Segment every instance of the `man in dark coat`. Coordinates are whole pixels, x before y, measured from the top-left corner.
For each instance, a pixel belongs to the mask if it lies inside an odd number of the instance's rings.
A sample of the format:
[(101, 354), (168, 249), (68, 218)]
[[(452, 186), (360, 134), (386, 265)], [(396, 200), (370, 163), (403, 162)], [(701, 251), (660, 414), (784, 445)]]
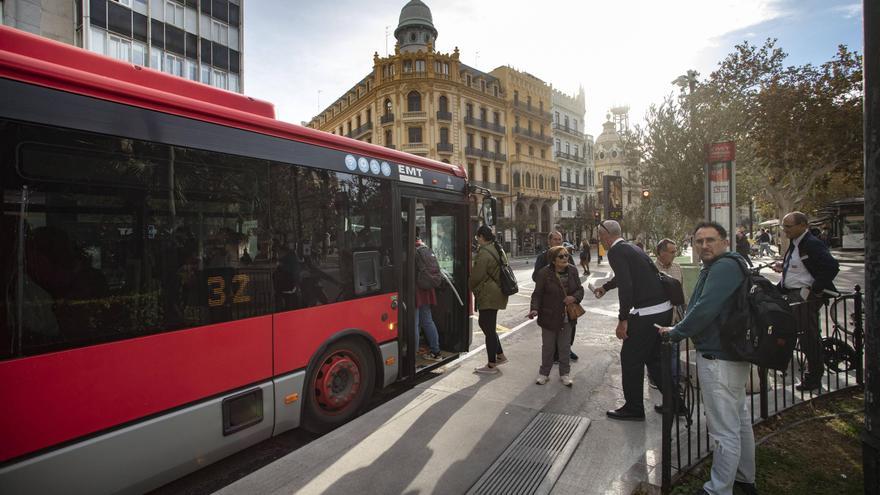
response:
[(617, 288), (620, 306), (616, 336), (623, 341), (621, 352), (622, 380), (625, 402), (622, 407), (606, 412), (609, 419), (643, 421), (645, 417), (643, 398), (645, 366), (654, 383), (661, 384), (660, 369), (660, 337), (655, 328), (655, 324), (666, 327), (672, 323), (673, 308), (659, 280), (653, 263), (644, 251), (623, 240), (619, 223), (613, 220), (606, 220), (600, 224), (599, 233), (600, 241), (606, 247), (608, 260), (616, 276), (594, 292), (597, 298), (601, 297), (609, 290)]
[(787, 238), (791, 241), (782, 263), (777, 263), (772, 269), (783, 274), (779, 287), (791, 303), (804, 302), (794, 307), (797, 322), (802, 328), (801, 347), (806, 357), (806, 371), (802, 381), (796, 388), (802, 391), (818, 389), (821, 385), (821, 379), (824, 373), (824, 355), (819, 326), (819, 312), (827, 295), (826, 290), (837, 292), (833, 282), (839, 271), (839, 264), (831, 255), (826, 245), (819, 239), (809, 232), (807, 216), (803, 212), (795, 211), (784, 216), (782, 226)]

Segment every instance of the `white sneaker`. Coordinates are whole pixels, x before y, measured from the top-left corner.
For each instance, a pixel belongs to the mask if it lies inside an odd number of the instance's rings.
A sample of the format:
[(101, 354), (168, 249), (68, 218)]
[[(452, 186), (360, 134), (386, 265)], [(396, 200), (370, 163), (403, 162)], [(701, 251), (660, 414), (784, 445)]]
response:
[(570, 375), (561, 375), (560, 378), (564, 386), (571, 387), (573, 383), (573, 380), (568, 376)]
[(536, 380), (536, 384), (541, 385), (543, 385), (547, 383), (549, 379), (549, 376), (545, 375), (541, 375), (539, 374)]

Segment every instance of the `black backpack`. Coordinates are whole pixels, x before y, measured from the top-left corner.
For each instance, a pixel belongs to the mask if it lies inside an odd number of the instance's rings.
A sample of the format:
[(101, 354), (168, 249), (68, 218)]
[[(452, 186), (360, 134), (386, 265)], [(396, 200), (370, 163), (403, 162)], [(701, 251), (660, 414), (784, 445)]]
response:
[(431, 249), (426, 244), (422, 244), (416, 247), (416, 285), (421, 289), (429, 290), (440, 287), (443, 281), (439, 265), (435, 255)]
[(734, 307), (730, 312), (728, 317), (721, 325), (721, 343), (724, 350), (741, 359), (752, 363), (760, 367), (783, 371), (788, 368), (797, 339), (796, 322), (788, 302), (774, 284), (759, 274), (751, 274), (741, 256), (729, 254), (723, 256), (734, 258), (743, 272), (745, 278), (733, 296)]
[(490, 250), (486, 250), (497, 260), (499, 267), (500, 280), (497, 280), (501, 291), (505, 296), (509, 296), (518, 293), (518, 284), (514, 273), (508, 262), (507, 258), (499, 243), (494, 244), (500, 254), (500, 258)]

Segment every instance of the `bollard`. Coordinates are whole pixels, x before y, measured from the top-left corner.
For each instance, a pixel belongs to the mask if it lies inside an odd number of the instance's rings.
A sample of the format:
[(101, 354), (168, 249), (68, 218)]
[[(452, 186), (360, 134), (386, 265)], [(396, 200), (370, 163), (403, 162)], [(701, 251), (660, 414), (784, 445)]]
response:
[(676, 406), (676, 393), (672, 380), (671, 358), (673, 346), (667, 333), (661, 335), (661, 380), (663, 400), (662, 407), (662, 474), (661, 493), (668, 494), (671, 490), (671, 433)]

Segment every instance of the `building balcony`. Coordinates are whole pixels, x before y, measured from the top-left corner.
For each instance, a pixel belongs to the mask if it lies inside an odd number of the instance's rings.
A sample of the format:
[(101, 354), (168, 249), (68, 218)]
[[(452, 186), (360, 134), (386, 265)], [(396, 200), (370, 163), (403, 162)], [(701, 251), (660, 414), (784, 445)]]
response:
[(368, 133), (372, 131), (373, 126), (372, 122), (368, 122), (362, 125), (356, 129), (346, 134), (346, 137), (357, 139)]
[(454, 145), (451, 143), (446, 143), (440, 142), (442, 143), (437, 143), (436, 148), (438, 153), (453, 153), (454, 151)]
[(502, 162), (506, 162), (507, 160), (507, 155), (503, 153), (495, 152), (493, 152), (491, 158), (496, 161)]
[(548, 121), (552, 121), (552, 116), (549, 112), (541, 110), (537, 107), (531, 106), (524, 103), (520, 101), (513, 101), (513, 109), (530, 114), (544, 120)]
[(584, 135), (579, 132), (577, 128), (570, 127), (563, 124), (558, 123), (554, 122), (552, 125), (553, 129), (558, 131), (563, 132), (576, 137), (583, 141)]
[(473, 180), (471, 184), (486, 188), (494, 192), (508, 193), (510, 189), (509, 185), (492, 182), (479, 181)]
[(423, 71), (421, 72), (404, 72), (400, 74), (400, 79), (424, 79), (428, 78), (428, 73)]
[(394, 122), (394, 114), (385, 114), (387, 115), (382, 115), (380, 118), (380, 123), (384, 125), (385, 124), (389, 124)]
[(452, 119), (452, 113), (450, 112), (437, 111), (436, 114), (437, 120), (442, 121), (451, 121)]
[(528, 129), (520, 127), (514, 127), (514, 133), (518, 135), (532, 139), (543, 144), (552, 144), (553, 141), (551, 136), (540, 134)]
[(465, 155), (468, 156), (482, 158), (491, 158), (487, 155), (489, 152), (473, 147), (467, 146), (465, 148)]
[(465, 116), (464, 121), (465, 125), (481, 129), (500, 134), (504, 134), (506, 130), (505, 127), (497, 123), (491, 123), (485, 120), (476, 118), (472, 116)]
[(427, 117), (427, 112), (421, 111), (415, 111), (411, 112), (403, 112), (402, 117), (403, 120), (425, 120)]
[(586, 159), (584, 156), (576, 155), (572, 155), (572, 154), (559, 151), (555, 151), (555, 157), (583, 164), (586, 163)]
[(391, 149), (396, 149), (395, 145), (391, 144), (388, 144), (383, 147), (385, 147)]
[(579, 190), (587, 190), (588, 185), (584, 184), (579, 184), (574, 182), (562, 181), (560, 183), (560, 187), (565, 188)]
[(401, 145), (401, 150), (412, 153), (427, 153), (428, 149), (427, 143), (407, 143)]

